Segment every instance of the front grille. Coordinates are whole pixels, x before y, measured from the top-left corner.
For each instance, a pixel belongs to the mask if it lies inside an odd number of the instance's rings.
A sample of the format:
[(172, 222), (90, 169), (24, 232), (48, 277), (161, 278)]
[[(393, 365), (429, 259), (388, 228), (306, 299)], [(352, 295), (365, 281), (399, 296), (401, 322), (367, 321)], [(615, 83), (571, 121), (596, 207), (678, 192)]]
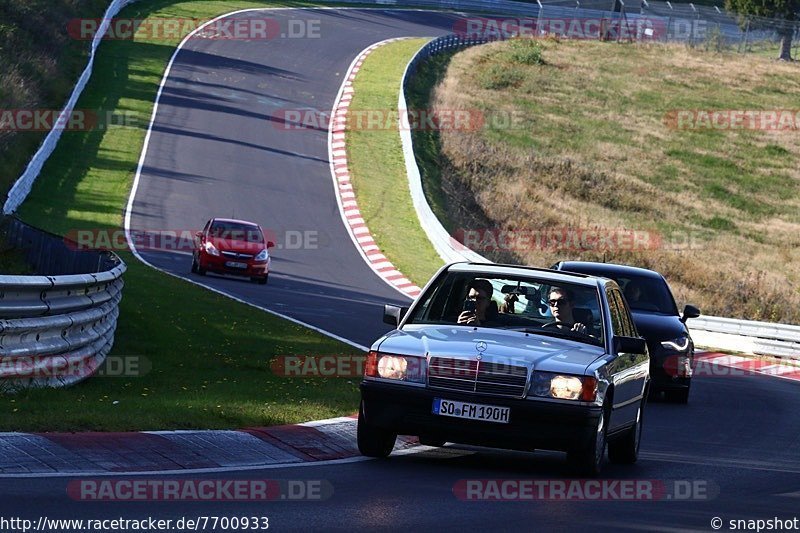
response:
[(464, 359), (437, 357), (431, 357), (428, 368), (428, 384), (430, 388), (512, 397), (523, 397), (528, 377), (528, 371), (526, 367), (501, 363)]
[(251, 259), (254, 257), (252, 254), (240, 253), (228, 251), (222, 251), (221, 254), (226, 257), (228, 258), (237, 259)]

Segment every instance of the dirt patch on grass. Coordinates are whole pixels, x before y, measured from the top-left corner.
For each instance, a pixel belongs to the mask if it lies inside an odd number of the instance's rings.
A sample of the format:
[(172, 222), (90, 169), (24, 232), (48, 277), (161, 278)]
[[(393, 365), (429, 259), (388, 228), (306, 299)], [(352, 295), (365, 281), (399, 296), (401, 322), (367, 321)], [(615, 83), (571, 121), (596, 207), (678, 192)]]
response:
[(800, 134), (796, 131), (768, 131), (745, 127), (704, 127), (698, 122), (676, 123), (677, 112), (795, 109), (800, 91), (800, 67), (750, 55), (705, 53), (683, 47), (545, 41), (540, 62), (520, 60), (533, 54), (519, 54), (519, 43), (497, 43), (471, 48), (455, 56), (430, 98), (435, 109), (480, 109), (488, 119), (480, 131), (440, 131), (442, 189), (446, 196), (450, 227), (499, 231), (544, 231), (561, 228), (633, 231), (655, 236), (647, 247), (538, 246), (482, 251), (492, 259), (544, 266), (566, 259), (601, 260), (631, 264), (660, 271), (668, 278), (680, 303), (698, 304), (704, 313), (741, 318), (800, 323)]

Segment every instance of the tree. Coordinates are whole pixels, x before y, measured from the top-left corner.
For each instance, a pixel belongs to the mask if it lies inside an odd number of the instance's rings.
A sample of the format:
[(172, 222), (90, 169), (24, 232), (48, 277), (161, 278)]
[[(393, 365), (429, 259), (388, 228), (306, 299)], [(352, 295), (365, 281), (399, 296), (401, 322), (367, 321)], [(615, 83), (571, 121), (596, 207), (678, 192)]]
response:
[(778, 59), (783, 60), (791, 60), (791, 46), (800, 7), (800, 0), (725, 0), (727, 8), (741, 15), (763, 17), (779, 19), (773, 27), (781, 38), (780, 52)]

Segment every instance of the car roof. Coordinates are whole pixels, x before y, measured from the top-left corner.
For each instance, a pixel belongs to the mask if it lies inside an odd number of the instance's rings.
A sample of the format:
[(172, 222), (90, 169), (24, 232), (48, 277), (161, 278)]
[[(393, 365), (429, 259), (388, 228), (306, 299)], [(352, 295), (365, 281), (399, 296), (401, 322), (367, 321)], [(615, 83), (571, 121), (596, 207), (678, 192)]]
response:
[(656, 279), (663, 279), (662, 275), (655, 271), (638, 267), (608, 263), (580, 261), (562, 261), (557, 264), (559, 270), (577, 272), (594, 275), (605, 276), (634, 276), (651, 278)]
[(238, 219), (224, 218), (220, 218), (216, 217), (211, 220), (214, 222), (222, 222), (235, 223), (247, 225), (258, 226), (258, 224), (254, 222)]
[(579, 273), (565, 272), (548, 269), (517, 265), (469, 262), (452, 263), (448, 268), (448, 272), (463, 272), (511, 276), (534, 276), (551, 281), (597, 287), (598, 281), (606, 282), (590, 275)]

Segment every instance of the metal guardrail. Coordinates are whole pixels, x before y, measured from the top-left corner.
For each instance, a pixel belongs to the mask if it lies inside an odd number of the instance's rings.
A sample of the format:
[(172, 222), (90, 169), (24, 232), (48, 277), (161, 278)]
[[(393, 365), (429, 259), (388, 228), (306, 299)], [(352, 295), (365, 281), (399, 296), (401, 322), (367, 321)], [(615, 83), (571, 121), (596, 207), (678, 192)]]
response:
[(24, 236), (24, 245), (28, 251), (38, 250), (37, 271), (47, 270), (52, 255), (79, 256), (89, 261), (75, 260), (72, 264), (94, 264), (98, 271), (84, 274), (20, 276), (0, 275), (0, 392), (15, 392), (27, 388), (64, 386), (76, 383), (91, 376), (104, 361), (113, 344), (123, 285), (122, 276), (126, 269), (124, 262), (114, 254), (106, 252), (84, 252), (70, 249), (60, 238), (34, 229), (17, 220), (11, 220), (12, 232), (18, 241)]
[[(747, 350), (757, 354), (772, 355), (800, 360), (800, 326), (741, 320), (720, 317), (705, 316), (687, 321), (691, 331), (712, 333), (717, 335), (698, 335), (698, 339), (705, 338), (705, 346), (714, 348)], [(400, 133), (413, 203), (422, 227), (439, 255), (446, 262), (462, 261), (492, 262), (466, 247), (451, 236), (442, 225), (428, 203), (423, 190), (421, 174), (415, 158), (411, 131), (407, 128), (400, 127)], [(420, 63), (432, 56), (443, 52), (486, 43), (487, 39), (466, 39), (458, 35), (449, 35), (434, 39), (421, 48), (409, 62), (402, 78), (398, 109), (401, 114), (407, 111), (406, 94), (409, 81), (416, 72)], [(743, 337), (747, 338), (747, 346), (736, 340)], [(720, 340), (719, 334), (727, 338)]]

